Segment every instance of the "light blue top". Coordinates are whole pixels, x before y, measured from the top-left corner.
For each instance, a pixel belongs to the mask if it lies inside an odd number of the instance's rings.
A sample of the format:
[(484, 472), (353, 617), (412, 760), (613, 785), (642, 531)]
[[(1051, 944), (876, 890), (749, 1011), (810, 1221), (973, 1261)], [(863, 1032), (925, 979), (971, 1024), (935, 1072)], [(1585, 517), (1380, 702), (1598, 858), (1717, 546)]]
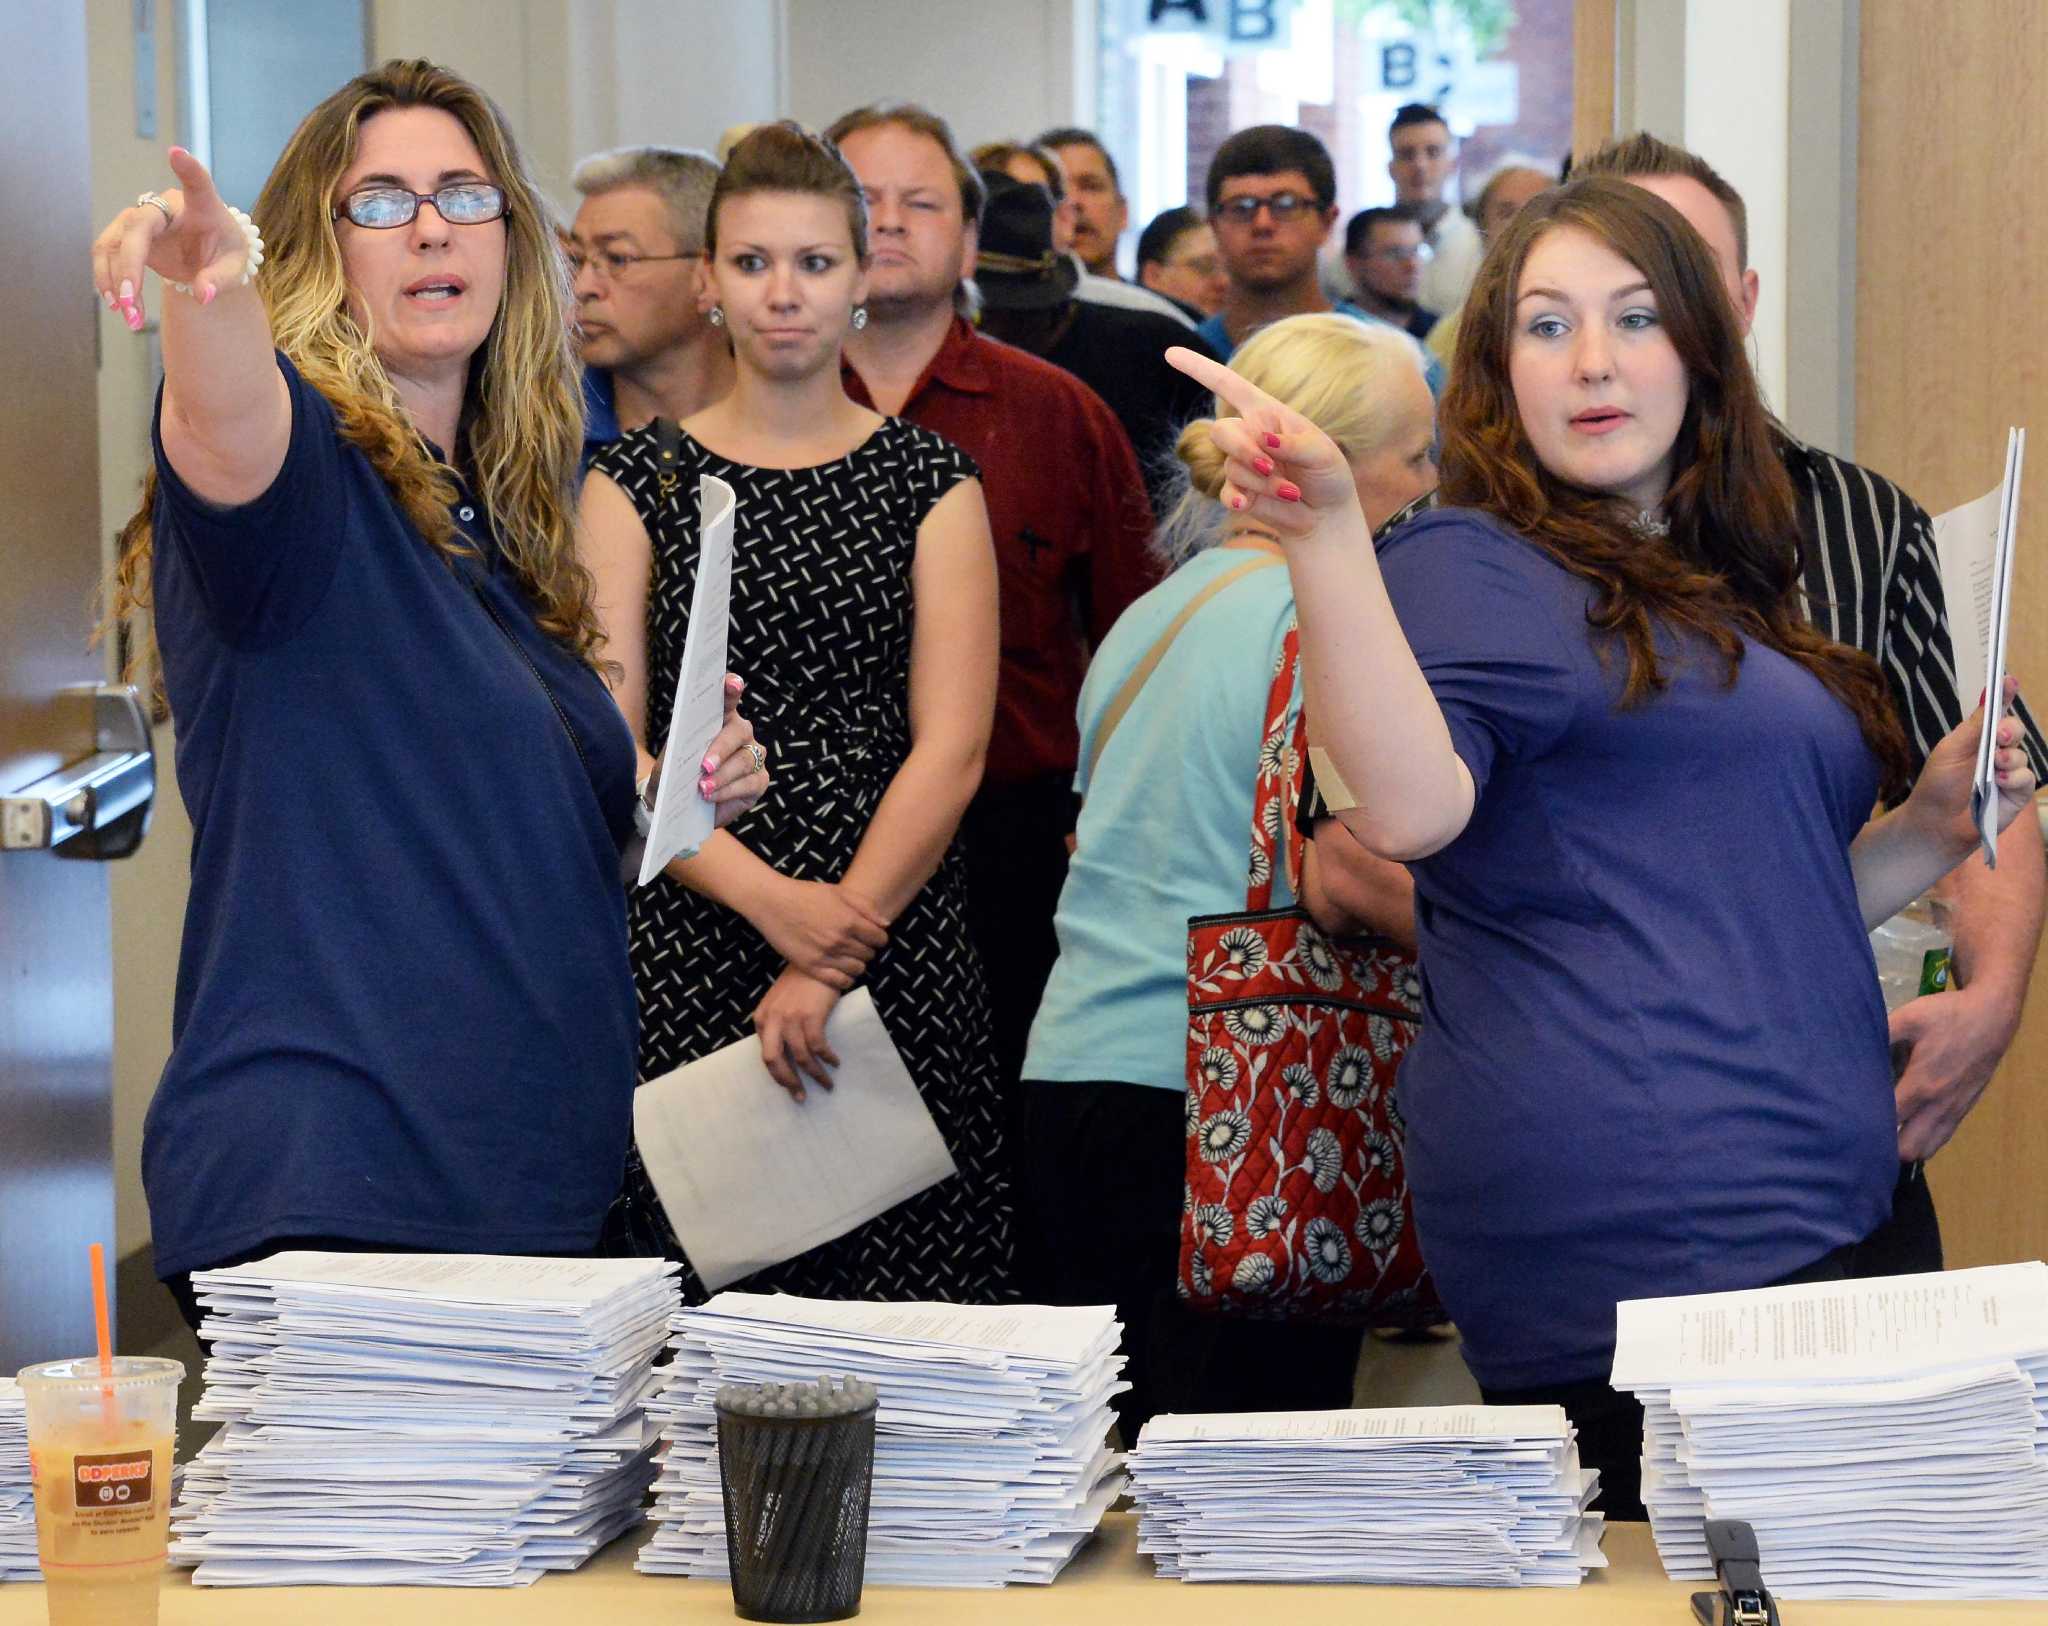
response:
[[(1192, 558), (1123, 612), (1092, 660), (1079, 701), (1080, 765), (1074, 784), (1084, 798), (1074, 855), (1055, 919), (1060, 951), (1030, 1036), (1023, 1076), (1034, 1080), (1120, 1081), (1180, 1091), (1185, 1088), (1188, 917), (1245, 908), (1253, 798), (1268, 694), (1294, 608), (1288, 573), (1280, 561), (1231, 583), (1202, 606), (1182, 629), (1123, 717), (1089, 782), (1088, 767), (1105, 710), (1184, 605), (1219, 575), (1261, 555), (1219, 546)], [(1275, 906), (1294, 901), (1282, 874), (1275, 883)], [(1301, 706), (1298, 678), (1287, 728)]]

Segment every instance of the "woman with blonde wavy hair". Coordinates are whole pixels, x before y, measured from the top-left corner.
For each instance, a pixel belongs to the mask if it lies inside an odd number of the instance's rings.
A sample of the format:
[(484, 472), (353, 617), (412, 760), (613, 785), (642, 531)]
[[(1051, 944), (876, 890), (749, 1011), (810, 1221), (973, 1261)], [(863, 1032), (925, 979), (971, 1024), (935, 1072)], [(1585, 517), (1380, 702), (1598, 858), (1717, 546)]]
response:
[[(635, 748), (599, 670), (602, 642), (573, 530), (581, 427), (563, 270), (548, 214), (497, 108), (458, 76), (425, 62), (393, 61), (350, 82), (312, 112), (289, 141), (249, 217), (227, 207), (196, 158), (171, 149), (179, 190), (143, 193), (94, 243), (94, 279), (105, 301), (139, 331), (145, 268), (165, 285), (154, 472), (122, 537), (110, 613), (151, 620), (160, 688), (178, 724), (177, 776), (195, 828), (169, 1060), (144, 1128), (143, 1167), (159, 1270), (197, 1326), (189, 1273), (294, 1246), (542, 1253), (590, 1252), (623, 1169), (634, 1077), (635, 1013), (619, 866), (635, 829)], [(729, 683), (728, 718), (698, 785), (726, 820), (767, 784)]]
[[(1174, 1293), (1184, 1178), (1188, 918), (1245, 909), (1248, 838), (1269, 693), (1296, 610), (1276, 536), (1264, 523), (1224, 508), (1225, 462), (1214, 431), (1235, 409), (1218, 397), (1215, 419), (1196, 419), (1178, 439), (1185, 486), (1156, 539), (1173, 573), (1123, 613), (1093, 658), (1079, 704), (1082, 807), (1074, 855), (1055, 919), (1060, 951), (1030, 1036), (1025, 1068), (1022, 1218), (1044, 1296), (1054, 1303), (1118, 1305), (1132, 1389), (1116, 1403), (1127, 1442), (1154, 1412), (1348, 1407), (1361, 1340), (1360, 1330), (1201, 1315), (1180, 1306)], [(1237, 350), (1232, 367), (1321, 429), (1341, 448), (1360, 504), (1378, 525), (1435, 486), (1433, 409), (1418, 345), (1393, 327), (1326, 312), (1275, 321)], [(1411, 888), (1401, 867), (1371, 858), (1340, 826), (1326, 824), (1308, 850), (1300, 900), (1326, 931), (1372, 930), (1413, 943)], [(1114, 704), (1134, 672), (1163, 642), (1163, 652), (1105, 741)], [(1275, 876), (1275, 906), (1290, 902), (1284, 872)], [(1287, 727), (1301, 708), (1297, 682)], [(1263, 560), (1268, 567), (1219, 580)]]

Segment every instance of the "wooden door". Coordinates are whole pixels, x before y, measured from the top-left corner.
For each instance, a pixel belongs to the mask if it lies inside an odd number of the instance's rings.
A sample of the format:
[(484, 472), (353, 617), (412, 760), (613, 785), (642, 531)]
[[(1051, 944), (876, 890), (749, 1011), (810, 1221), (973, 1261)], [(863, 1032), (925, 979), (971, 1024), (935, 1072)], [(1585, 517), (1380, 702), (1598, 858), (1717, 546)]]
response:
[[(102, 661), (86, 645), (99, 567), (94, 303), (87, 250), (91, 238), (85, 7), (42, 7), (35, 26), (10, 28), (0, 60), (0, 167), (7, 174), (7, 225), (0, 233), (0, 281), (9, 306), (0, 333), (0, 621), (0, 791), (14, 791), (92, 750), (90, 723), (57, 704), (58, 690), (99, 679)], [(107, 873), (102, 864), (61, 859), (46, 851), (0, 851), (0, 1374), (35, 1360), (87, 1353), (94, 1341), (85, 1262), (88, 1242), (114, 1243), (111, 1153), (111, 949)]]
[[(2038, 715), (2048, 715), (2048, 266), (2041, 257), (2048, 223), (2048, 97), (2048, 7), (2034, 0), (1862, 0), (1856, 347), (1856, 460), (1894, 478), (1934, 513), (1981, 494), (1999, 482), (2007, 426), (2031, 428), (2013, 610), (2013, 661)], [(2038, 966), (2024, 1026), (1990, 1090), (1930, 1170), (1952, 1266), (2048, 1257), (2048, 993)]]

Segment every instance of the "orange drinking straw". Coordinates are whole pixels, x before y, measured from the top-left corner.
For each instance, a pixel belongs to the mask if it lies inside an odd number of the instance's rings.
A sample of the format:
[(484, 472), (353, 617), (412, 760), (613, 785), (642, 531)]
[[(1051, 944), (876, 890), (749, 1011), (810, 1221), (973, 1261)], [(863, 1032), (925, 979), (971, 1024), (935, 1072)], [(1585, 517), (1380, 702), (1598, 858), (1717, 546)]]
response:
[(116, 1420), (114, 1394), (111, 1382), (113, 1371), (109, 1316), (103, 1246), (94, 1242), (89, 1249), (99, 1368), (103, 1379), (102, 1398), (103, 1421), (110, 1429)]

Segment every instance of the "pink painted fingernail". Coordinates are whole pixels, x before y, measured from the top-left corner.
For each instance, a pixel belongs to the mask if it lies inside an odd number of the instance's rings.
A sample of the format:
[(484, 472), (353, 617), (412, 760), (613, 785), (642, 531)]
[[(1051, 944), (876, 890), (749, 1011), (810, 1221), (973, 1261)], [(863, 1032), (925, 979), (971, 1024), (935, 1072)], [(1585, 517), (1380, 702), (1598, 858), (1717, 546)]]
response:
[(218, 287), (211, 285), (204, 287), (199, 296), (199, 302), (202, 306), (211, 305), (218, 292)]
[(1233, 494), (1230, 500), (1230, 506), (1235, 510), (1243, 510), (1247, 504), (1247, 499), (1241, 494)]
[(134, 298), (135, 289), (132, 281), (124, 279), (119, 285), (117, 292), (119, 302), (123, 304), (131, 303)]
[(1262, 456), (1255, 458), (1253, 465), (1256, 472), (1262, 476), (1270, 476), (1274, 471), (1275, 466), (1270, 458)]
[(707, 754), (702, 760), (701, 766), (704, 773), (709, 774), (715, 772), (718, 766), (718, 760), (715, 755)]
[(1298, 487), (1288, 482), (1283, 481), (1276, 486), (1275, 495), (1281, 500), (1289, 502), (1299, 502), (1301, 498), (1301, 493)]
[(1270, 449), (1277, 450), (1282, 446), (1282, 438), (1275, 433), (1267, 432), (1264, 436), (1265, 445)]
[(726, 680), (727, 686), (736, 693), (744, 692), (745, 682), (743, 678), (735, 674), (729, 674)]
[(105, 305), (107, 309), (112, 310), (116, 308), (116, 301), (114, 295), (110, 292), (103, 292), (102, 297)]
[(140, 309), (132, 305), (125, 308), (125, 321), (132, 332), (139, 332), (144, 324), (144, 318)]

